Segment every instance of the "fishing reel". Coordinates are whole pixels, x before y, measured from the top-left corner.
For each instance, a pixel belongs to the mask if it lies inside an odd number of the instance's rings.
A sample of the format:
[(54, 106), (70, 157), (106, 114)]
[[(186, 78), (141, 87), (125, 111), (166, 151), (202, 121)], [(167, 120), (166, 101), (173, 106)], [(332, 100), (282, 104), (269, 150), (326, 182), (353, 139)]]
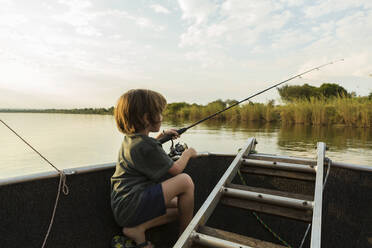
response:
[(174, 160), (177, 160), (188, 147), (186, 143), (182, 143), (178, 142), (175, 146), (173, 140), (171, 140), (172, 144), (171, 143), (170, 151), (168, 155)]

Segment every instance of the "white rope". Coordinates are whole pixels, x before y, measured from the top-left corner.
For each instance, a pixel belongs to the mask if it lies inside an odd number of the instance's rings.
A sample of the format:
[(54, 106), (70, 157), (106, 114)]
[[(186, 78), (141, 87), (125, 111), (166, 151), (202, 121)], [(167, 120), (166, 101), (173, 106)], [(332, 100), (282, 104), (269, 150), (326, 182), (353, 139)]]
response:
[(306, 231), (303, 238), (301, 243), (299, 247), (300, 248), (302, 248), (303, 245), (309, 231), (311, 226), (311, 223), (309, 223)]
[(42, 248), (44, 248), (46, 244), (48, 238), (53, 224), (55, 215), (59, 200), (61, 189), (61, 185), (63, 185), (62, 188), (62, 190), (65, 195), (68, 195), (69, 193), (69, 189), (67, 185), (66, 184), (66, 176), (64, 172), (59, 170), (60, 179), (59, 182), (57, 195), (50, 223), (42, 245)]
[(49, 235), (53, 224), (55, 215), (59, 200), (61, 190), (61, 186), (62, 186), (62, 190), (65, 195), (69, 195), (69, 189), (66, 183), (66, 174), (55, 166), (39, 152), (25, 140), (15, 131), (8, 125), (2, 120), (0, 118), (0, 122), (1, 122), (18, 137), (33, 150), (48, 163), (58, 172), (60, 177), (57, 195), (52, 215), (47, 232), (44, 239), (42, 246), (42, 248), (44, 248), (46, 244)]

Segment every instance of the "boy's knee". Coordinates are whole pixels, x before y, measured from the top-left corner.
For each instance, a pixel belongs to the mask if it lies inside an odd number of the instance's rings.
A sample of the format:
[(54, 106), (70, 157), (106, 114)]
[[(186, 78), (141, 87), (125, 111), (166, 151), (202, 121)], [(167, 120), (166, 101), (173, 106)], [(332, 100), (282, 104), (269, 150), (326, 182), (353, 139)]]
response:
[(192, 179), (189, 175), (185, 173), (181, 173), (180, 175), (182, 178), (183, 182), (184, 182), (186, 187), (189, 189), (195, 190), (194, 189), (194, 183)]

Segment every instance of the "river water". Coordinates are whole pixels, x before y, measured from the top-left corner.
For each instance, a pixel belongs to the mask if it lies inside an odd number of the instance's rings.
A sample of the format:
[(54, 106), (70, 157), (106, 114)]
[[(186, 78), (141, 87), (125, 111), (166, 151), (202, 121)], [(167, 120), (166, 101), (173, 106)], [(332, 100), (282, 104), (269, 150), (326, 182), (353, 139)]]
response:
[[(209, 122), (201, 124), (184, 133), (180, 140), (195, 148), (199, 152), (211, 152), (233, 154), (246, 142), (249, 137), (256, 137), (258, 143), (256, 147), (257, 152), (281, 155), (298, 156), (310, 158), (316, 158), (316, 143), (320, 141), (325, 142), (329, 148), (325, 155), (336, 162), (347, 162), (364, 165), (372, 165), (372, 129), (356, 128), (337, 126), (329, 127), (297, 125), (292, 126), (268, 125), (255, 123), (241, 124), (225, 124)], [(35, 113), (0, 113), (0, 118), (9, 125), (56, 166), (61, 169), (115, 162), (123, 135), (117, 131), (113, 117), (109, 115), (43, 114)], [(6, 127), (0, 123), (0, 178), (4, 178), (54, 170), (43, 159), (27, 146)], [(173, 127), (178, 128), (185, 127), (188, 123), (164, 122), (162, 129)], [(169, 143), (164, 144), (164, 148), (168, 153)]]

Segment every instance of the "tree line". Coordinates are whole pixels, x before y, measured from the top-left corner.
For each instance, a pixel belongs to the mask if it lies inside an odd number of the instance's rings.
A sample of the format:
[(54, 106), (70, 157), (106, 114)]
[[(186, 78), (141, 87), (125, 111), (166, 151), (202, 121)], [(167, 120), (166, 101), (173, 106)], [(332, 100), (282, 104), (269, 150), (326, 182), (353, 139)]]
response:
[(49, 109), (0, 109), (0, 112), (9, 112), (16, 113), (20, 112), (25, 113), (23, 112), (32, 113), (53, 113), (74, 114), (96, 114), (109, 115), (113, 115), (114, 110), (114, 106), (109, 108), (85, 108), (65, 109), (53, 109), (55, 108)]

